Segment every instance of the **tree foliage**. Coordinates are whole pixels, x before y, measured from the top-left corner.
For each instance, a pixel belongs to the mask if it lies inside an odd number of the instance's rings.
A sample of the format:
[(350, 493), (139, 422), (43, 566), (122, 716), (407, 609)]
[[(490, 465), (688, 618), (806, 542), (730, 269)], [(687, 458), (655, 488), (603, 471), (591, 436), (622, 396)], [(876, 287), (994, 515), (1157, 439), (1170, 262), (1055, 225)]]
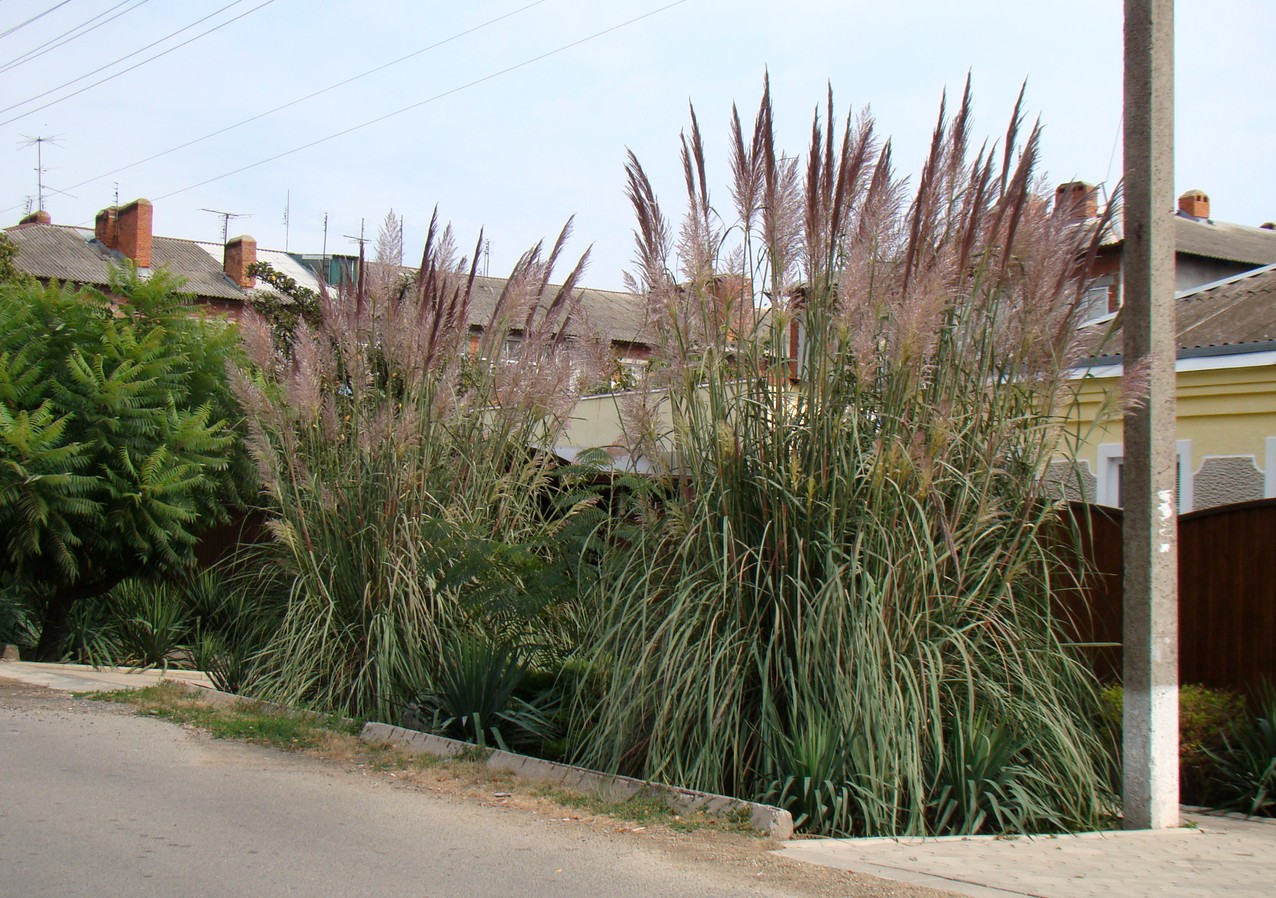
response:
[(143, 283), (131, 269), (120, 272), (113, 290), (125, 300), (117, 305), (97, 290), (19, 282), (0, 285), (0, 571), (35, 603), (45, 622), (37, 653), (43, 658), (56, 655), (69, 611), (76, 600), (102, 593), (128, 575), (163, 572), (190, 565), (201, 529), (226, 517), (225, 508), (251, 480), (252, 472), (236, 436), (237, 407), (226, 385), (225, 363), (236, 344), (235, 330), (222, 322), (199, 319), (179, 302), (175, 280), (159, 272)]

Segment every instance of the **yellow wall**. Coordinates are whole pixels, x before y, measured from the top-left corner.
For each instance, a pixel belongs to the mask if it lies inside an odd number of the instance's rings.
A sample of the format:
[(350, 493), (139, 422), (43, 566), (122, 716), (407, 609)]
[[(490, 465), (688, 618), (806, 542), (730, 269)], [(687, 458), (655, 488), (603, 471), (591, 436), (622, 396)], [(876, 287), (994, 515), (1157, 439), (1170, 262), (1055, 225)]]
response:
[[(627, 447), (631, 441), (625, 433), (625, 404), (641, 402), (642, 397), (635, 391), (586, 397), (580, 400), (573, 412), (564, 436), (560, 441), (564, 445), (581, 448)], [(666, 433), (671, 427), (670, 407), (667, 400), (660, 400), (656, 427)]]
[[(1267, 439), (1276, 437), (1276, 365), (1224, 368), (1209, 370), (1180, 370), (1177, 374), (1177, 441), (1190, 441), (1190, 465), (1193, 472), (1199, 471), (1208, 457), (1251, 456), (1258, 471), (1267, 473)], [(1101, 446), (1122, 443), (1121, 411), (1108, 399), (1117, 388), (1119, 377), (1088, 377), (1078, 382), (1078, 402), (1070, 414), (1071, 432), (1084, 441), (1077, 453), (1077, 459), (1087, 463), (1091, 472), (1099, 474)], [(1103, 413), (1106, 404), (1106, 418), (1094, 426), (1095, 416)]]

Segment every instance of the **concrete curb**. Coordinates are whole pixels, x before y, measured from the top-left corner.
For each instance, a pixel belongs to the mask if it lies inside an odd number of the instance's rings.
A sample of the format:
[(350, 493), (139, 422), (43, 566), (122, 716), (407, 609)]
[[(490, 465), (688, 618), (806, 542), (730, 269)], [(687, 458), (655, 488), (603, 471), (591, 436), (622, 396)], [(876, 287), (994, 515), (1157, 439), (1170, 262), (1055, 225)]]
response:
[(297, 708), (247, 696), (227, 692), (199, 683), (183, 682), (179, 684), (187, 691), (211, 703), (224, 705), (235, 704), (242, 704), (280, 714), (300, 716), (304, 719), (322, 723), (331, 720), (338, 720), (344, 724), (352, 726), (356, 723), (354, 719), (335, 714), (326, 714), (306, 709)]
[(483, 749), (469, 743), (377, 722), (368, 722), (359, 736), (364, 740), (389, 742), (409, 751), (448, 758), (479, 751), (486, 755), (485, 765), (488, 769), (512, 772), (521, 777), (599, 795), (610, 800), (621, 800), (640, 795), (662, 798), (672, 808), (716, 813), (748, 812), (751, 826), (780, 842), (793, 836), (793, 822), (790, 812), (772, 806), (595, 771), (494, 749)]

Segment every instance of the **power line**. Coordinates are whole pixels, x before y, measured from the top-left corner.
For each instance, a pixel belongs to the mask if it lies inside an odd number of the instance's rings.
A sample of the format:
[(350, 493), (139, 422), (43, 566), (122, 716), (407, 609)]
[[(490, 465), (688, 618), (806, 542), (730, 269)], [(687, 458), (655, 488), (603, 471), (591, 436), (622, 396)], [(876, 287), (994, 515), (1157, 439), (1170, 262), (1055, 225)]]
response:
[[(6, 125), (39, 111), (43, 110), (134, 70), (139, 67), (162, 57), (226, 26), (276, 1), (266, 0), (259, 5), (151, 57), (70, 93), (4, 121), (0, 125)], [(129, 59), (197, 25), (246, 0), (233, 0), (233, 2), (166, 36), (77, 78), (6, 108), (0, 109), (0, 113), (7, 112), (82, 80)]]
[(396, 110), (288, 150), (168, 193), (158, 196), (155, 200), (162, 200), (218, 181), (286, 157), (398, 116), (407, 112), (507, 74), (589, 42), (685, 3), (688, 0), (676, 0), (666, 5), (502, 69)]
[(0, 73), (8, 71), (59, 48), (138, 8), (150, 0), (136, 0), (132, 6), (101, 21), (97, 21), (120, 7), (128, 4), (129, 0), (123, 1), (55, 37), (0, 66)]
[(546, 2), (546, 0), (535, 0), (510, 12), (496, 17), (415, 51), (346, 79), (235, 123), (159, 152), (145, 158), (79, 182), (67, 189), (74, 189), (149, 162), (223, 134), (342, 87), (471, 34)]
[(8, 36), (24, 27), (53, 12), (59, 8), (67, 4), (71, 0), (60, 0), (62, 1), (38, 14), (18, 24), (11, 27), (0, 33), (0, 40)]

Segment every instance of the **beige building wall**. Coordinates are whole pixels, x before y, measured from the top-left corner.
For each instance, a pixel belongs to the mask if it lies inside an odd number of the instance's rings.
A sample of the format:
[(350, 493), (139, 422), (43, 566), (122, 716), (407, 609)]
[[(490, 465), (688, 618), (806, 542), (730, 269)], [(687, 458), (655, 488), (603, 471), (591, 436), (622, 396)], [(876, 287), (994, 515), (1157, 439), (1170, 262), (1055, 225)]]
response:
[[(1276, 495), (1276, 352), (1242, 355), (1180, 360), (1177, 376), (1177, 442), (1179, 458), (1179, 512)], [(1097, 375), (1077, 381), (1076, 401), (1069, 415), (1069, 434), (1077, 443), (1075, 472), (1063, 464), (1053, 465), (1048, 479), (1062, 484), (1068, 498), (1080, 498), (1106, 505), (1120, 505), (1119, 472), (1123, 457), (1121, 415), (1115, 399), (1119, 386), (1119, 370), (1099, 369)]]

